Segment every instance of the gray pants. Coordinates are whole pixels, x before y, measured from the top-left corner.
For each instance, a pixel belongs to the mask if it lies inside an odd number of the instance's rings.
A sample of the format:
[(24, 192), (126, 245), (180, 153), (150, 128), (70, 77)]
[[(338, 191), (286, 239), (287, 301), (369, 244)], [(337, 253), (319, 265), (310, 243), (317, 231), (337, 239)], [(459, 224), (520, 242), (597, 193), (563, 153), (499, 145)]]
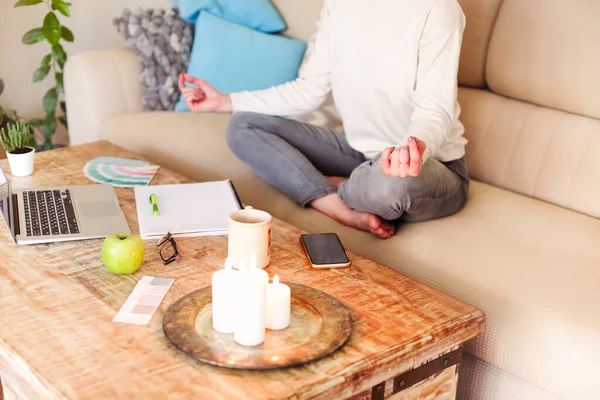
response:
[[(336, 192), (350, 208), (374, 214), (386, 220), (423, 221), (451, 215), (459, 211), (466, 204), (469, 188), (469, 180), (464, 158), (446, 163), (433, 159), (427, 161), (418, 177), (397, 178), (383, 174), (378, 157), (370, 161), (361, 153), (349, 146), (344, 134), (319, 127), (277, 117), (245, 112), (234, 113), (227, 130), (227, 143), (235, 155), (249, 166), (266, 181), (283, 192), (300, 205), (305, 206), (313, 200)], [(325, 176), (350, 177), (338, 189), (326, 180)]]

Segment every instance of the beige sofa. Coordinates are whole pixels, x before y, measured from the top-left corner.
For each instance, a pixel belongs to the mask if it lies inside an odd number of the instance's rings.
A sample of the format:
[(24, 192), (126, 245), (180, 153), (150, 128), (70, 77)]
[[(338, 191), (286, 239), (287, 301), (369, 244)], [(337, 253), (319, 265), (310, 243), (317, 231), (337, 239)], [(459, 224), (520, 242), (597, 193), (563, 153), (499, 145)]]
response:
[[(231, 178), (239, 188), (243, 200), (308, 231), (336, 231), (347, 247), (482, 308), (487, 314), (487, 333), (467, 346), (468, 355), (462, 367), (459, 399), (600, 399), (600, 156), (600, 9), (596, 0), (461, 0), (468, 22), (461, 61), (459, 93), (468, 140), (468, 163), (473, 180), (469, 205), (456, 216), (424, 223), (403, 225), (396, 236), (386, 242), (342, 226), (310, 209), (301, 209), (255, 175), (229, 152), (223, 136), (230, 115), (196, 115), (180, 113), (144, 113), (141, 107), (137, 57), (127, 49), (100, 51), (73, 56), (65, 71), (72, 145), (106, 138), (154, 161), (198, 180)], [(275, 0), (289, 25), (288, 35), (308, 40), (313, 31), (322, 0)]]

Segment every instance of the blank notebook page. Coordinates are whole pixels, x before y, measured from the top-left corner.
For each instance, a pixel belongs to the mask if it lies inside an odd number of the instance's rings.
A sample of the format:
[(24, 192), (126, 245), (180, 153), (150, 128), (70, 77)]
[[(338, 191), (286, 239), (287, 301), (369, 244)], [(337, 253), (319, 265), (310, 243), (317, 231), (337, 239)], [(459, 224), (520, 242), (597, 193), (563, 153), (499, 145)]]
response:
[[(188, 184), (162, 185), (135, 187), (135, 196), (140, 230), (140, 234), (144, 239), (160, 237), (169, 232), (175, 236), (190, 235), (226, 235), (228, 230), (228, 221), (231, 213), (241, 208), (237, 195), (230, 181), (225, 181)], [(154, 216), (149, 197), (153, 192), (156, 196), (156, 201), (159, 211), (159, 216)]]

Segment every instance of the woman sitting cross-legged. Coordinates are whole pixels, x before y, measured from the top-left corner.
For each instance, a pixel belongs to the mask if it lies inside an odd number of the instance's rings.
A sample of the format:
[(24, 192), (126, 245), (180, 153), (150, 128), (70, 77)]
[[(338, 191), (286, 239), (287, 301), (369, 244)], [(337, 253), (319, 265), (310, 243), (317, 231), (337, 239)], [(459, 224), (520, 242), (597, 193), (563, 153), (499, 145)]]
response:
[[(460, 110), (457, 100), (457, 73), (465, 18), (456, 0), (401, 1), (393, 0), (378, 1), (374, 12), (362, 13), (363, 2), (352, 0), (326, 0), (312, 52), (294, 81), (268, 89), (227, 95), (220, 93), (204, 81), (185, 74), (181, 74), (179, 85), (189, 109), (194, 112), (235, 112), (227, 130), (227, 142), (234, 153), (264, 179), (302, 206), (309, 206), (348, 226), (370, 232), (381, 238), (389, 238), (395, 233), (395, 221), (422, 221), (451, 215), (459, 211), (468, 200), (469, 180), (464, 158), (466, 140), (463, 136), (464, 129), (459, 120)], [(310, 112), (321, 106), (331, 92), (344, 124), (345, 134), (279, 117)]]

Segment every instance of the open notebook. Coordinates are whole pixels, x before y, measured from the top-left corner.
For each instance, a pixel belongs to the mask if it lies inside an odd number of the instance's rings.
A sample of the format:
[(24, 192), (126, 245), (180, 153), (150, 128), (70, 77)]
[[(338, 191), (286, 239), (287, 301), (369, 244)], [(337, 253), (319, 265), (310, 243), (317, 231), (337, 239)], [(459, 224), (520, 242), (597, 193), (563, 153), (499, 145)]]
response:
[[(140, 232), (140, 236), (144, 239), (160, 238), (168, 232), (175, 236), (227, 235), (228, 231), (228, 225), (229, 215), (233, 212), (241, 209), (242, 205), (231, 181), (223, 181), (186, 184), (144, 186), (134, 187)], [(154, 192), (159, 210), (159, 216), (154, 216), (152, 206), (149, 199)]]

